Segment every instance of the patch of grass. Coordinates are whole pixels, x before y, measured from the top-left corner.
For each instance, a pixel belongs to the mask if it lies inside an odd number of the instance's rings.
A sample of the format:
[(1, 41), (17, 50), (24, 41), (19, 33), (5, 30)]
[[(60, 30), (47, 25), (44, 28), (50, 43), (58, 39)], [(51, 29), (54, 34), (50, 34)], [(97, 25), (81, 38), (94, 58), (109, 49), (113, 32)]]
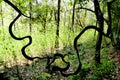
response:
[[(91, 55), (94, 55), (93, 51), (95, 50), (91, 49), (95, 46), (95, 40), (93, 40), (94, 36), (94, 31), (92, 30), (93, 31), (89, 30), (91, 31), (86, 31), (86, 33), (82, 35), (83, 36), (79, 39), (78, 44), (83, 44), (81, 45), (80, 45), (79, 49), (81, 52), (80, 56), (81, 58), (82, 66), (83, 64), (81, 72), (77, 75), (68, 77), (69, 78), (62, 78), (64, 79), (75, 80), (79, 79), (84, 80), (88, 79), (93, 79), (93, 80), (97, 78), (99, 79), (102, 76), (109, 74), (113, 67), (109, 67), (112, 66), (113, 66), (111, 61), (110, 63), (105, 60), (109, 57), (106, 55), (102, 54), (103, 57), (102, 61), (104, 61), (102, 65), (101, 63), (101, 66), (97, 67), (94, 66), (94, 63), (91, 63), (91, 59), (90, 61), (86, 61), (90, 58), (94, 56)], [(49, 53), (53, 53), (54, 52), (55, 38), (56, 38), (55, 33), (56, 26), (52, 27), (52, 30), (49, 26), (46, 30), (46, 33), (42, 32), (43, 31), (38, 30), (40, 26), (36, 25), (31, 34), (28, 30), (27, 32), (25, 27), (19, 27), (18, 30), (14, 30), (15, 35), (21, 37), (28, 35), (31, 35), (33, 39), (33, 43), (27, 48), (26, 49), (27, 54), (31, 56), (40, 56), (45, 55)], [(1, 34), (2, 36), (0, 42), (0, 52), (1, 50), (0, 63), (1, 63), (5, 62), (7, 66), (10, 65), (10, 66), (14, 66), (20, 64), (20, 65), (24, 64), (21, 62), (24, 61), (27, 63), (27, 60), (22, 56), (21, 52), (21, 48), (28, 43), (28, 39), (17, 41), (11, 38), (7, 29), (7, 27), (3, 29), (5, 33), (1, 32), (0, 36)], [(60, 42), (60, 46), (71, 47), (69, 50), (68, 48), (65, 50), (60, 52), (66, 54), (68, 53), (68, 51), (72, 53), (74, 55), (67, 56), (66, 61), (72, 61), (70, 62), (71, 66), (71, 69), (76, 69), (77, 65), (78, 62), (76, 53), (73, 47), (73, 42), (75, 37), (79, 32), (80, 31), (74, 33), (70, 32), (67, 27), (63, 26), (61, 26), (60, 29), (60, 36), (59, 40)], [(33, 74), (35, 75), (30, 78), (35, 79), (45, 80), (51, 76), (45, 72), (41, 73), (38, 72), (39, 69), (35, 70), (33, 70), (34, 68), (44, 64), (44, 62), (42, 64), (40, 61), (39, 65), (38, 65), (34, 67), (31, 66), (30, 68), (26, 67), (19, 70), (24, 71), (25, 71), (25, 73)], [(56, 60), (56, 62), (59, 66), (63, 66), (63, 68), (65, 64), (63, 64), (61, 60)], [(102, 51), (103, 53), (109, 51), (106, 49), (102, 49)], [(41, 69), (43, 70), (44, 65)], [(27, 68), (29, 69), (25, 69), (26, 68)], [(13, 72), (15, 71), (10, 71)], [(103, 71), (105, 72), (100, 72)], [(28, 70), (28, 72), (26, 71)], [(41, 70), (40, 72), (42, 72)], [(21, 73), (23, 73), (22, 71)], [(107, 68), (109, 69), (106, 69)], [(104, 70), (105, 69), (107, 70)], [(105, 77), (106, 79), (106, 76)]]
[(116, 66), (112, 60), (109, 60), (109, 58), (108, 54), (104, 54), (106, 53), (107, 50), (108, 52), (108, 49), (105, 49), (101, 52), (105, 51), (104, 52), (102, 55), (101, 61), (102, 63), (101, 64), (97, 64), (97, 66), (95, 66), (95, 62), (93, 61), (89, 62), (91, 63), (86, 63), (83, 61), (84, 59), (82, 61), (82, 69), (78, 75), (68, 77), (69, 80), (105, 80), (103, 79), (109, 80), (113, 80), (113, 76), (112, 78), (111, 74), (114, 70)]

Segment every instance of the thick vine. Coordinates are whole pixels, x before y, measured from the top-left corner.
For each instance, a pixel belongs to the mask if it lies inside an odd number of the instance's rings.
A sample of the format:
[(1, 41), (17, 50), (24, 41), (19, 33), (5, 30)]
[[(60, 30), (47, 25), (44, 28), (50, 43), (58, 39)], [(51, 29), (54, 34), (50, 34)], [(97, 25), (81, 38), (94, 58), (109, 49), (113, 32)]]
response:
[[(8, 0), (4, 0), (4, 2), (5, 2), (9, 5), (15, 10), (19, 13), (18, 14), (12, 22), (10, 23), (9, 28), (9, 32), (12, 38), (16, 40), (20, 40), (29, 39), (29, 42), (25, 45), (23, 46), (21, 50), (22, 54), (25, 58), (29, 60), (40, 59), (47, 59), (47, 61), (46, 68), (51, 72), (60, 71), (61, 74), (66, 77), (71, 75), (75, 75), (79, 73), (81, 69), (82, 66), (80, 58), (79, 51), (77, 47), (77, 42), (79, 38), (80, 40), (80, 38), (84, 32), (90, 29), (92, 29), (98, 31), (103, 37), (103, 35), (111, 39), (111, 36), (107, 35), (109, 34), (106, 34), (100, 29), (95, 26), (92, 25), (90, 26), (85, 27), (75, 38), (74, 41), (73, 45), (74, 43), (74, 49), (76, 50), (76, 54), (78, 59), (78, 66), (76, 70), (72, 72), (68, 73), (70, 72), (66, 72), (70, 67), (70, 62), (68, 62), (64, 59), (65, 55), (58, 53), (57, 53), (52, 56), (48, 56), (40, 58), (42, 57), (31, 57), (26, 54), (25, 49), (29, 46), (31, 45), (32, 41), (32, 37), (30, 36), (20, 37), (22, 38), (16, 37), (13, 33), (12, 28), (15, 23), (21, 16), (26, 16), (24, 17), (30, 18), (30, 17), (25, 15), (12, 3)], [(57, 58), (61, 58), (62, 60), (66, 65), (66, 67), (62, 68), (58, 66), (54, 66), (54, 64), (52, 67), (52, 63), (54, 63), (54, 62)]]

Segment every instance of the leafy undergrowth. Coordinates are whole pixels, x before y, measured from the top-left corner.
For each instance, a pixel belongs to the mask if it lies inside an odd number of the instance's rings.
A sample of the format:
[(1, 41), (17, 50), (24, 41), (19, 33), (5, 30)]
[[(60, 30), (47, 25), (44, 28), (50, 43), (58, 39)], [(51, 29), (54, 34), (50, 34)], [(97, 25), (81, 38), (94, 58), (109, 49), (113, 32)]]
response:
[[(94, 49), (89, 47), (88, 48), (84, 47), (88, 45), (79, 44), (81, 53), (80, 54), (82, 65), (82, 69), (79, 73), (79, 74), (73, 76), (65, 77), (64, 77), (58, 72), (51, 74), (47, 71), (45, 67), (46, 65), (46, 60), (37, 60), (30, 62), (32, 61), (28, 61), (25, 63), (20, 65), (16, 65), (18, 64), (17, 62), (15, 66), (10, 67), (1, 65), (0, 66), (3, 66), (4, 68), (3, 72), (0, 74), (0, 78), (2, 74), (6, 79), (5, 80), (9, 79), (7, 80), (119, 80), (120, 78), (120, 52), (118, 51), (112, 50), (108, 47), (109, 48), (102, 48), (101, 51), (101, 64), (96, 64), (96, 66), (95, 67), (94, 56)], [(71, 54), (66, 56), (65, 59), (66, 61), (70, 61), (71, 66), (69, 70), (68, 69), (68, 74), (70, 71), (74, 71), (77, 67), (78, 62), (77, 61), (77, 57), (74, 49), (70, 47), (68, 49), (68, 47), (61, 51), (58, 52), (62, 54), (68, 53), (72, 53)], [(58, 60), (56, 60), (54, 64), (58, 65), (59, 66), (65, 66), (59, 58)]]

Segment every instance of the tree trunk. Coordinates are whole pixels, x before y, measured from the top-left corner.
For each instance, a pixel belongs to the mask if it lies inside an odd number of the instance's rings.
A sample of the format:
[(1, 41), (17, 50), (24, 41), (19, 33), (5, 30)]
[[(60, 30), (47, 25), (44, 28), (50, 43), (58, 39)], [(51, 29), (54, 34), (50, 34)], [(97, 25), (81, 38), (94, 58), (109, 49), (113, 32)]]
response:
[(72, 21), (72, 25), (71, 29), (74, 33), (74, 23), (75, 11), (76, 0), (74, 0), (73, 8)]
[(111, 35), (109, 34), (112, 33), (112, 29), (111, 31), (112, 27), (112, 23), (111, 12), (111, 6), (112, 4), (115, 0), (112, 1), (107, 3), (108, 13), (108, 17), (109, 19), (108, 24), (107, 35)]
[(44, 21), (43, 24), (44, 33), (46, 33), (46, 29), (47, 19), (48, 10), (47, 9), (47, 2), (46, 0), (46, 5), (45, 12), (43, 20)]
[(61, 0), (58, 0), (58, 7), (57, 20), (57, 24), (56, 35), (55, 48), (58, 48), (59, 46), (59, 38), (58, 40), (59, 36), (59, 30), (60, 18), (60, 6)]
[(29, 10), (30, 8), (29, 14), (30, 16), (29, 27), (30, 32), (32, 32), (32, 22), (31, 24), (32, 20), (32, 2), (29, 2)]
[(4, 26), (4, 22), (3, 15), (2, 4), (1, 5), (1, 20), (2, 26)]
[[(94, 0), (95, 14), (97, 19), (98, 25), (100, 30), (103, 31), (104, 24), (103, 13), (101, 12), (98, 0)], [(102, 40), (102, 33), (99, 32), (98, 35), (96, 45), (95, 58), (96, 63), (101, 63), (100, 60), (100, 52)]]
[(38, 0), (36, 0), (36, 4), (38, 4)]

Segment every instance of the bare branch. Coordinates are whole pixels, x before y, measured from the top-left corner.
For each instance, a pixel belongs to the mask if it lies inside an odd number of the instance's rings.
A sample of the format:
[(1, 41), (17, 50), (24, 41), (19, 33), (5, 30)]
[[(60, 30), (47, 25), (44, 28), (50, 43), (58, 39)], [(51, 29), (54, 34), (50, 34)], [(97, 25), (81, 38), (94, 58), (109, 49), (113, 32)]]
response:
[(77, 10), (83, 9), (89, 11), (93, 13), (95, 13), (95, 11), (92, 11), (94, 10), (87, 8), (79, 7), (74, 9)]

